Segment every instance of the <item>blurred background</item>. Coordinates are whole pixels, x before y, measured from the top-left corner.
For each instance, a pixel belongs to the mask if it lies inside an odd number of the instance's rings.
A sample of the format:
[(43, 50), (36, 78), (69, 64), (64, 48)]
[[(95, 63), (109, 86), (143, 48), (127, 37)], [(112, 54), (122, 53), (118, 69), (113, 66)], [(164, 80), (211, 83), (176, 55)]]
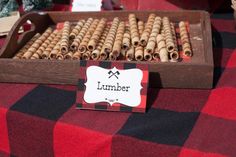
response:
[[(32, 11), (93, 11), (119, 10), (181, 10), (185, 9), (192, 10), (205, 10), (211, 13), (226, 13), (233, 12), (231, 5), (231, 0), (0, 0), (0, 37), (5, 36), (8, 34), (12, 27), (19, 18), (25, 13)], [(20, 32), (28, 30), (30, 27), (30, 23), (23, 24), (23, 28)], [(232, 2), (235, 2), (235, 6), (232, 8), (236, 8), (236, 0), (232, 0)]]
[[(232, 12), (231, 5), (231, 0), (102, 0), (102, 6), (101, 10), (143, 10), (178, 10), (182, 9), (201, 10), (205, 10), (211, 12), (211, 13), (216, 12)], [(11, 11), (18, 10), (22, 13), (34, 10), (40, 10), (63, 11), (70, 11), (75, 0), (0, 0), (0, 17), (8, 16)]]

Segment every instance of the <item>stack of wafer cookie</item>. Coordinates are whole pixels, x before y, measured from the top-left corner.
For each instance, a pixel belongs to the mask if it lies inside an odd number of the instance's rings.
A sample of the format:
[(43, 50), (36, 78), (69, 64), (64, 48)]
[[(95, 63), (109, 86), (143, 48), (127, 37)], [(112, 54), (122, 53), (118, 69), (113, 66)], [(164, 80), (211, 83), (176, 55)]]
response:
[(189, 24), (185, 21), (173, 22), (167, 17), (161, 17), (152, 13), (145, 19), (140, 19), (134, 14), (129, 14), (126, 21), (122, 21), (117, 17), (110, 20), (105, 18), (97, 19), (92, 18), (82, 19), (77, 22), (64, 21), (66, 22), (59, 24), (55, 29), (50, 27), (40, 34), (36, 34), (31, 40), (26, 43), (12, 59), (38, 59), (61, 60), (67, 60), (71, 59), (78, 60), (122, 60), (133, 61), (176, 62), (181, 61), (181, 57), (192, 57), (193, 55), (189, 33)]

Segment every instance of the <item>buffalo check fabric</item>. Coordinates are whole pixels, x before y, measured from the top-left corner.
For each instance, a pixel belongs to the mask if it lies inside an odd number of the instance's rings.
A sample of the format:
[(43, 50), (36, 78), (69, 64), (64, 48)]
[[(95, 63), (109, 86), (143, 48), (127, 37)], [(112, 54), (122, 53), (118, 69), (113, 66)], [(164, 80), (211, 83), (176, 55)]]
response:
[(236, 156), (236, 56), (236, 37), (235, 24), (232, 14), (214, 14), (212, 17), (212, 23), (215, 67), (214, 84), (214, 89), (210, 90), (180, 89), (149, 89), (147, 101), (148, 109), (145, 114), (135, 113), (76, 110), (75, 101), (77, 86), (55, 85), (21, 84), (14, 84), (0, 83), (0, 157), (7, 157), (13, 156), (20, 157), (75, 157), (79, 156), (98, 157), (118, 157), (116, 156), (128, 157), (132, 156), (139, 157), (234, 157)]

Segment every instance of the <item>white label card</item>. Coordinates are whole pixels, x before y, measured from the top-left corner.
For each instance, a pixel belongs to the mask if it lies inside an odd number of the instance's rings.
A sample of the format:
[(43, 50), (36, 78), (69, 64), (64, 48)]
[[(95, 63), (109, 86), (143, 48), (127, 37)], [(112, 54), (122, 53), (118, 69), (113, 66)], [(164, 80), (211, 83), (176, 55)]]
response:
[(106, 69), (96, 66), (91, 66), (87, 68), (86, 72), (87, 82), (85, 83), (86, 89), (84, 95), (84, 101), (87, 103), (93, 103), (106, 102), (112, 105), (115, 103), (119, 103), (127, 106), (134, 107), (138, 106), (140, 104), (141, 100), (141, 88), (142, 90), (141, 82), (143, 77), (143, 73), (142, 70), (136, 68), (134, 69), (123, 70), (119, 70), (115, 67), (112, 69)]
[(72, 11), (101, 11), (102, 1), (103, 0), (74, 0), (72, 4)]

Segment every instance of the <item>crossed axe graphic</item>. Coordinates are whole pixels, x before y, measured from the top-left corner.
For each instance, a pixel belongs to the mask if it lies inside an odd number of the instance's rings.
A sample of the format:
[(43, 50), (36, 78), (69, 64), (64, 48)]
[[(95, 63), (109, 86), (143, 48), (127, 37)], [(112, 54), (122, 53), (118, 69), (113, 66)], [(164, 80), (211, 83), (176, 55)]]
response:
[(111, 70), (107, 73), (109, 74), (109, 78), (112, 78), (110, 77), (115, 76), (118, 80), (118, 76), (116, 75), (120, 75), (120, 72), (119, 71), (113, 72)]

